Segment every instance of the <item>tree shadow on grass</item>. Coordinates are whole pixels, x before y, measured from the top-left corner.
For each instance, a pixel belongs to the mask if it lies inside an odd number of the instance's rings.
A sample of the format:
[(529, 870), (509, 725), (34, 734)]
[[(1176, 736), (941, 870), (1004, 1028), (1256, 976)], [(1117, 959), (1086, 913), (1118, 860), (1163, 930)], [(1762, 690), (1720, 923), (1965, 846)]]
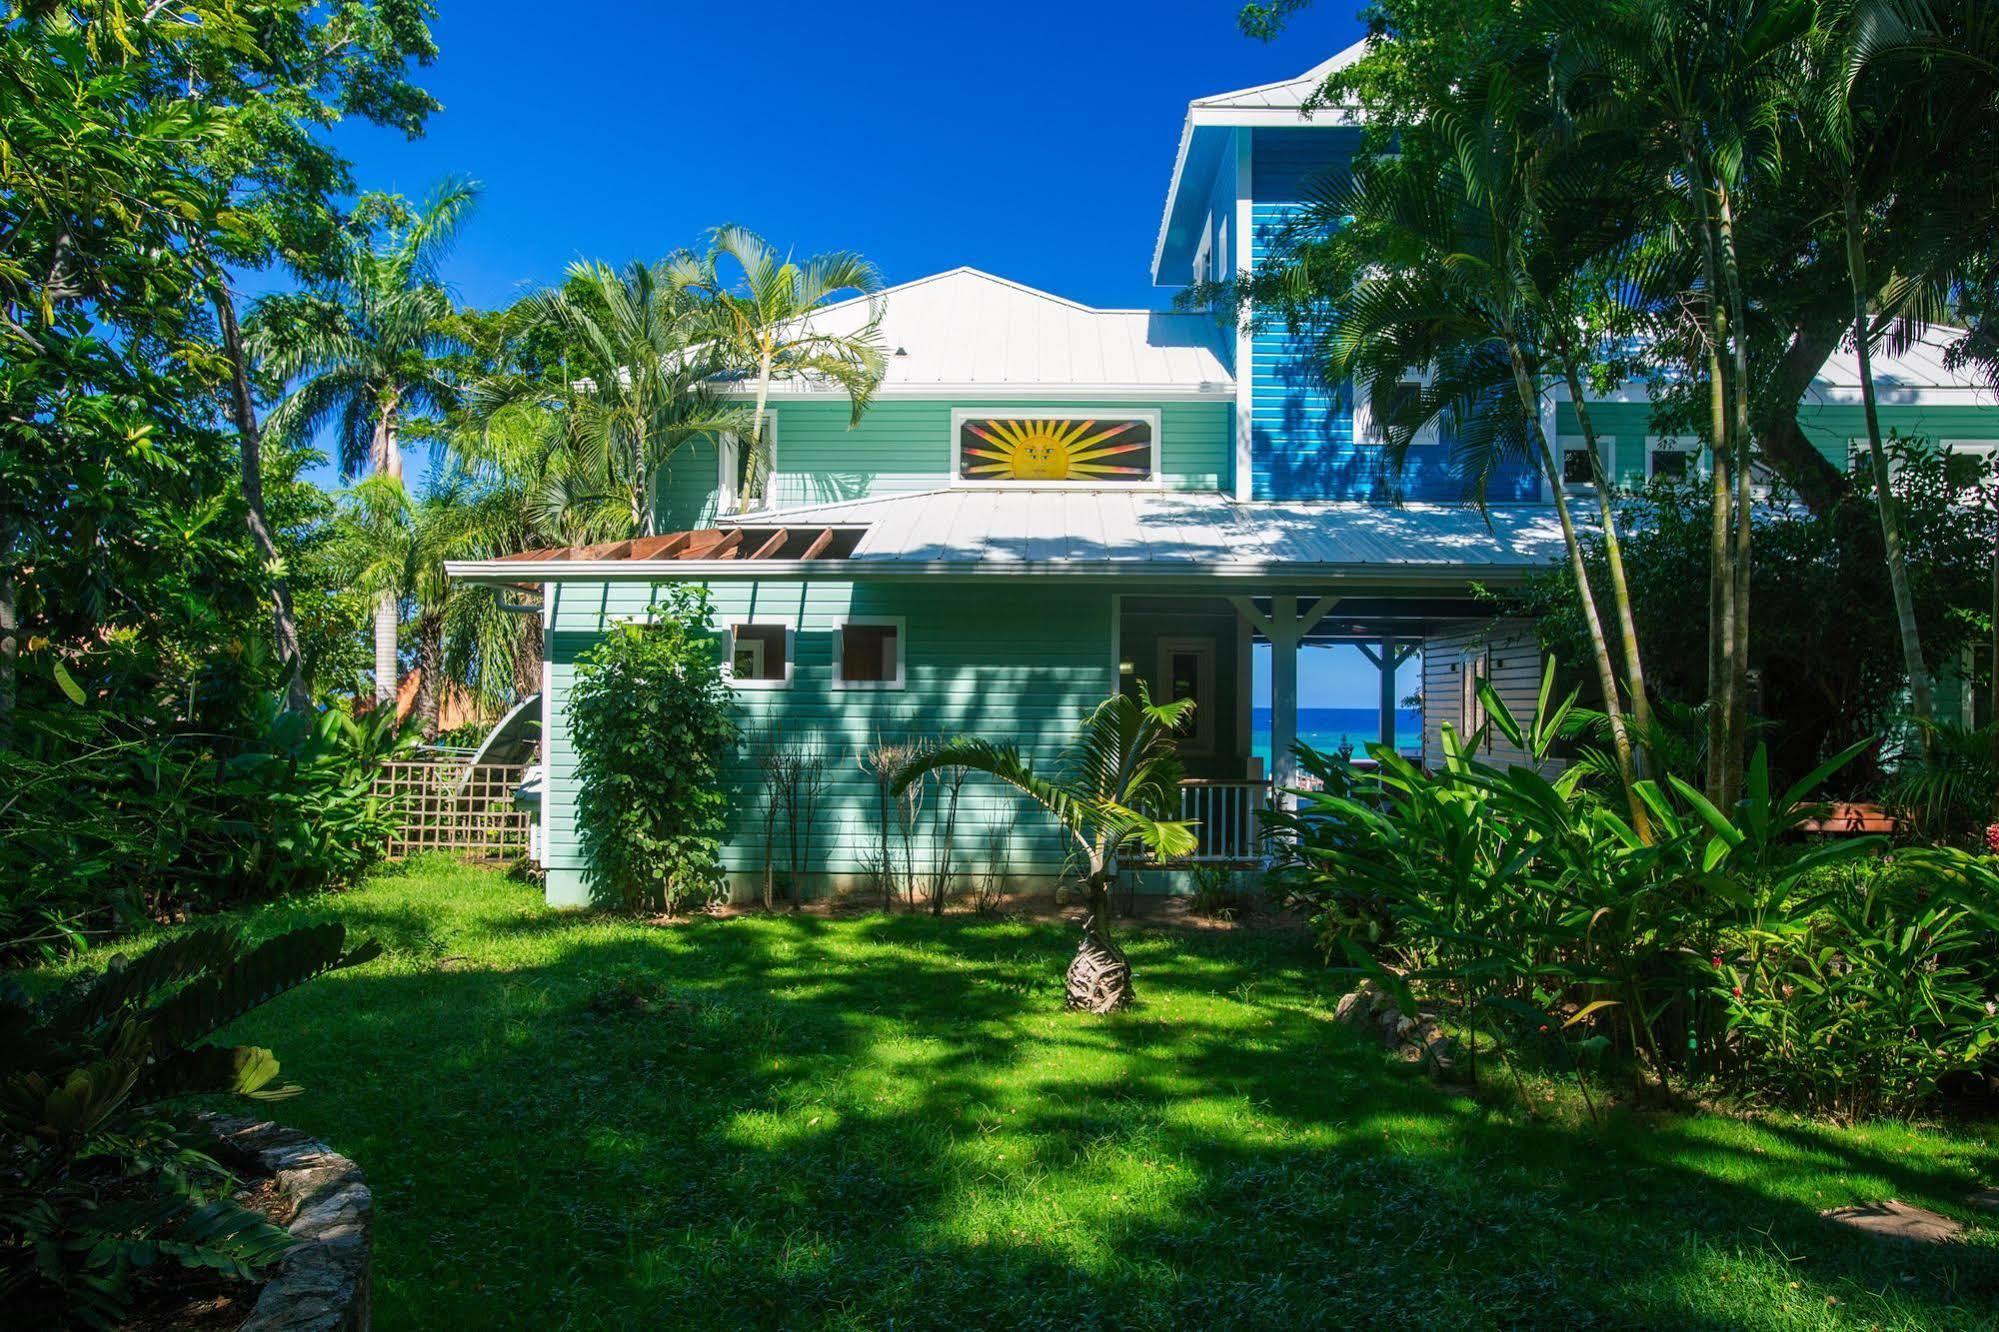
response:
[[(1059, 980), (1074, 932), (1057, 924), (777, 916), (664, 928), (545, 913), (425, 931), (398, 912), (355, 901), (349, 925), (405, 931), (385, 961), (310, 986), (249, 1019), (242, 1034), (271, 1044), (309, 1093), (280, 1112), (366, 1164), (378, 1194), (377, 1315), (381, 1325), (1288, 1327), (1323, 1326), (1818, 1326), (1988, 1326), (1999, 1320), (1999, 1245), (1988, 1232), (1946, 1249), (1903, 1250), (1831, 1229), (1817, 1213), (1878, 1188), (1933, 1207), (1959, 1198), (1966, 1181), (1892, 1134), (1670, 1118), (1617, 1117), (1601, 1132), (1526, 1117), (1432, 1085), (1327, 1020), (1331, 992), (1286, 943), (1207, 935), (1133, 936), (1144, 1008), (1104, 1020), (1061, 1013)], [(473, 955), (447, 966), (432, 936)]]

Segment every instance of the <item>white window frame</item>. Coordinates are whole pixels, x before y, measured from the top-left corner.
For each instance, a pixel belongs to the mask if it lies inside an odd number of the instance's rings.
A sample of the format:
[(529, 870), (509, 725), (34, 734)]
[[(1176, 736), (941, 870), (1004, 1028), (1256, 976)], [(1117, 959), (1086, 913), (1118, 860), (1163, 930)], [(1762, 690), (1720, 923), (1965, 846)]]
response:
[(1157, 669), (1155, 677), (1160, 694), (1155, 701), (1165, 702), (1172, 655), (1190, 653), (1198, 657), (1200, 676), (1194, 698), (1195, 708), (1192, 730), (1180, 740), (1178, 748), (1181, 754), (1191, 757), (1208, 757), (1214, 753), (1214, 734), (1213, 715), (1216, 707), (1215, 642), (1212, 637), (1176, 636), (1160, 638), (1157, 647)]
[[(1164, 490), (1162, 413), (1156, 408), (1136, 407), (1128, 408), (1111, 405), (1105, 411), (1094, 408), (1042, 408), (1011, 410), (1002, 406), (987, 408), (954, 408), (951, 415), (947, 465), (953, 488), (996, 490), (1061, 490), (1135, 492)], [(964, 422), (975, 419), (1042, 420), (1144, 420), (1150, 428), (1152, 439), (1152, 477), (1140, 482), (982, 480), (965, 478), (959, 474), (959, 444)]]
[(1701, 456), (1705, 448), (1697, 436), (1668, 436), (1648, 435), (1646, 439), (1644, 477), (1649, 483), (1657, 474), (1655, 459), (1660, 454), (1689, 454), (1688, 476), (1698, 476), (1701, 469)]
[[(836, 622), (831, 636), (832, 688), (841, 691), (899, 691), (906, 687), (908, 649), (906, 618), (898, 616), (850, 616)], [(886, 626), (895, 628), (895, 671), (892, 679), (851, 681), (844, 678), (842, 673), (844, 630), (850, 626)]]
[[(1571, 453), (1585, 453), (1589, 450), (1587, 437), (1578, 434), (1558, 436), (1559, 459), (1564, 475), (1555, 478), (1556, 482), (1563, 485), (1569, 495), (1588, 495), (1595, 492), (1594, 482), (1568, 482), (1565, 477), (1567, 456)], [(1597, 440), (1613, 485), (1616, 479), (1616, 435), (1598, 435)]]
[(725, 432), (716, 436), (717, 462), (718, 514), (761, 512), (775, 507), (769, 493), (777, 481), (780, 457), (779, 414), (775, 408), (766, 408), (765, 431), (769, 439), (771, 468), (766, 478), (766, 492), (759, 505), (746, 509), (737, 507), (735, 480), (742, 440), (735, 432)]
[(1202, 232), (1196, 247), (1192, 268), (1193, 280), (1196, 284), (1210, 280), (1212, 269), (1212, 218), (1204, 219)]
[[(788, 689), (792, 684), (796, 660), (796, 629), (793, 624), (780, 620), (742, 619), (725, 625), (725, 653), (723, 661), (723, 675), (735, 690), (766, 691)], [(737, 678), (733, 672), (737, 645), (737, 630), (741, 628), (782, 628), (783, 674), (774, 678)]]
[(1214, 281), (1227, 281), (1233, 274), (1229, 250), (1229, 217), (1225, 214), (1220, 218), (1217, 230), (1217, 238), (1213, 253)]
[(1477, 690), (1477, 681), (1490, 682), (1492, 666), (1490, 645), (1461, 648), (1459, 662), (1458, 734), (1460, 742), (1468, 744), (1481, 728), (1485, 728), (1484, 748), (1489, 753), (1492, 747), (1490, 720), (1484, 703)]
[[(1371, 381), (1351, 381), (1351, 397), (1356, 447), (1380, 449), (1387, 445), (1386, 428), (1374, 420), (1371, 398)], [(1415, 448), (1435, 446), (1439, 440), (1439, 423), (1433, 420), (1416, 433), (1409, 446)], [(1397, 376), (1397, 384), (1421, 390), (1429, 384), (1429, 375), (1414, 371), (1406, 371)]]

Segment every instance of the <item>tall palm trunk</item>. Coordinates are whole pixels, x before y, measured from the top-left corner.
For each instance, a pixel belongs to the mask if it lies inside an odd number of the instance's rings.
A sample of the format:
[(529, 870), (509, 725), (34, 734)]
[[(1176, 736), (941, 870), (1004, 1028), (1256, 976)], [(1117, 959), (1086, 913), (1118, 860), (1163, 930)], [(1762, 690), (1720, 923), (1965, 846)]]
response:
[[(0, 749), (5, 749), (10, 743), (12, 714), (16, 706), (18, 640), (18, 617), (15, 579), (10, 566), (0, 563)], [(0, 562), (12, 559), (12, 532), (0, 531)]]
[(439, 718), (443, 688), (443, 665), (442, 624), (436, 615), (423, 615), (417, 622), (417, 651), (418, 691), (414, 709), (420, 722), (422, 736), (425, 742), (435, 742), (439, 733)]
[(1733, 526), (1730, 571), (1733, 579), (1730, 676), (1731, 706), (1728, 719), (1726, 771), (1730, 796), (1740, 794), (1747, 753), (1749, 686), (1749, 618), (1751, 589), (1753, 520), (1752, 484), (1753, 437), (1750, 408), (1749, 328), (1736, 239), (1733, 198), (1725, 184), (1718, 190), (1721, 254), (1730, 315), (1733, 373), (1731, 381), (1732, 415), (1735, 437)]
[(759, 484), (771, 462), (765, 439), (765, 430), (770, 380), (773, 370), (772, 351), (767, 347), (759, 358), (759, 370), (748, 452), (743, 464), (738, 507), (743, 511), (748, 510), (756, 496)]
[(1508, 332), (1507, 343), (1516, 388), (1539, 455), (1544, 476), (1548, 477), (1592, 648), (1616, 762), (1635, 830), (1646, 842), (1651, 840), (1650, 819), (1636, 791), (1636, 777), (1631, 742), (1621, 701), (1616, 671), (1569, 506), (1560, 467), (1540, 421), (1540, 402), (1517, 340)]
[[(394, 707), (400, 682), (398, 648), (399, 608), (397, 595), (389, 589), (377, 593), (373, 624), (375, 677), (375, 696), (378, 704)], [(403, 469), (398, 442), (396, 394), (391, 389), (384, 397), (374, 432), (372, 464), (376, 473), (401, 480)]]
[(1621, 537), (1610, 492), (1610, 478), (1604, 471), (1598, 438), (1585, 399), (1580, 374), (1574, 361), (1566, 355), (1563, 360), (1564, 373), (1589, 454), (1596, 487), (1614, 609), (1617, 616), (1625, 663), (1625, 682), (1630, 694), (1632, 714), (1638, 734), (1638, 751), (1640, 758), (1648, 757), (1654, 730), (1633, 606), (1621, 547)]
[(288, 580), (266, 517), (261, 468), (261, 435), (250, 387), (247, 360), (232, 297), (220, 274), (210, 273), (210, 296), (231, 370), (231, 408), (239, 436), (240, 488), (245, 503), (247, 524), (252, 540), (271, 580), (274, 640), (285, 678), (287, 708), (302, 711), (310, 706), (294, 609)]
[(1856, 190), (1851, 181), (1845, 191), (1845, 244), (1853, 307), (1853, 326), (1876, 501), (1905, 668), (1910, 682), (1912, 713), (1917, 723), (1918, 743), (1927, 754), (1933, 713), (1933, 685), (1924, 660), (1897, 503), (1891, 489), (1891, 479), (1879, 419), (1872, 372), (1868, 307), (1868, 269)]

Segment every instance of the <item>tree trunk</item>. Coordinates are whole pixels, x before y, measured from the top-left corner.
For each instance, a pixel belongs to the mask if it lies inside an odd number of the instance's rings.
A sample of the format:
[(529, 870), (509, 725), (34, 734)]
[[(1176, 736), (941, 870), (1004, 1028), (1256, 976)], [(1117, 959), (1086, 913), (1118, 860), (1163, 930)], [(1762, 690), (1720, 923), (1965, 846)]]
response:
[(1108, 858), (1093, 851), (1089, 882), (1089, 913), (1080, 945), (1065, 975), (1066, 1007), (1071, 1010), (1103, 1014), (1128, 1008), (1136, 999), (1129, 961), (1111, 938), (1108, 922), (1114, 873)]
[[(18, 645), (18, 618), (16, 584), (11, 567), (0, 564), (0, 750), (9, 746), (11, 738), (12, 715), (16, 706)], [(0, 539), (0, 561), (12, 560), (11, 538)]]
[(1634, 787), (1636, 782), (1631, 743), (1620, 698), (1616, 671), (1568, 504), (1560, 467), (1540, 422), (1540, 402), (1516, 339), (1509, 334), (1507, 342), (1515, 383), (1542, 466), (1543, 474), (1548, 478), (1590, 640), (1621, 782), (1633, 822), (1633, 827), (1645, 841), (1651, 841), (1650, 818)]
[(740, 484), (739, 511), (748, 511), (757, 493), (759, 480), (764, 473), (769, 461), (764, 438), (770, 377), (773, 369), (771, 354), (767, 351), (761, 356), (751, 431)]
[[(392, 591), (384, 590), (377, 595), (374, 614), (375, 695), (378, 705), (394, 707), (400, 683), (398, 649), (399, 610), (398, 596)], [(396, 394), (391, 389), (385, 396), (378, 416), (372, 450), (372, 464), (376, 473), (400, 480), (403, 470), (398, 442)]]
[(1858, 203), (1854, 187), (1849, 182), (1845, 200), (1845, 244), (1853, 307), (1852, 321), (1876, 499), (1905, 669), (1910, 681), (1911, 701), (1920, 752), (1928, 755), (1933, 717), (1933, 689), (1921, 646), (1911, 578), (1879, 420), (1871, 366), (1870, 331), (1867, 306), (1868, 274)]
[(266, 519), (261, 468), (261, 434), (254, 408), (246, 356), (232, 298), (221, 273), (210, 273), (210, 296), (231, 370), (231, 409), (239, 435), (240, 487), (246, 508), (247, 525), (254, 544), (270, 578), (274, 605), (274, 641), (285, 677), (286, 704), (290, 710), (305, 710), (310, 706), (293, 603), (284, 566)]
[(1631, 709), (1639, 735), (1639, 753), (1648, 757), (1654, 731), (1638, 636), (1621, 547), (1621, 538), (1610, 493), (1610, 478), (1604, 473), (1598, 442), (1590, 412), (1586, 406), (1581, 377), (1572, 359), (1564, 356), (1564, 372), (1589, 453), (1598, 496), (1609, 576), (1625, 661), (1625, 682), (1631, 698)]
[(1734, 465), (1735, 504), (1730, 571), (1733, 578), (1730, 679), (1732, 702), (1728, 720), (1727, 778), (1730, 791), (1739, 795), (1745, 768), (1748, 730), (1749, 619), (1751, 586), (1753, 521), (1753, 439), (1749, 407), (1750, 388), (1749, 331), (1736, 239), (1732, 196), (1725, 185), (1719, 189), (1721, 257), (1729, 302), (1734, 374), (1731, 383), (1736, 455)]
[(427, 743), (434, 743), (440, 732), (439, 722), (444, 683), (442, 676), (442, 626), (433, 616), (420, 619), (417, 628), (417, 654), (418, 690), (414, 709), (420, 722), (422, 739)]

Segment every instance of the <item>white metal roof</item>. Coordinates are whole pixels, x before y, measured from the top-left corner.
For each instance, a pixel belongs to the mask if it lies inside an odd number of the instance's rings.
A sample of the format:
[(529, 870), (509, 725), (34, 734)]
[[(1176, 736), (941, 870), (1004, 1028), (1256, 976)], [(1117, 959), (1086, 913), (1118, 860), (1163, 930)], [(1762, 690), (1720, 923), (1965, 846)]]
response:
[[(1964, 330), (1940, 326), (1925, 330), (1914, 344), (1897, 355), (1878, 350), (1870, 357), (1877, 400), (1884, 405), (1909, 404), (1999, 406), (1999, 395), (1979, 377), (1946, 367), (1945, 349), (1965, 335)], [(1842, 347), (1830, 356), (1807, 391), (1806, 402), (1851, 404), (1859, 402), (1861, 381), (1857, 355), (1851, 347)]]
[(507, 582), (766, 578), (792, 576), (846, 581), (875, 577), (1024, 575), (1262, 578), (1343, 576), (1398, 583), (1504, 579), (1558, 561), (1564, 553), (1559, 523), (1551, 506), (1497, 506), (1484, 515), (1471, 507), (1439, 504), (1241, 503), (1213, 493), (995, 487), (957, 487), (907, 495), (762, 511), (717, 521), (758, 527), (865, 529), (853, 553), (838, 561), (562, 558), (451, 563), (451, 576), (472, 581)]
[[(1224, 344), (1234, 333), (1207, 314), (1097, 309), (966, 266), (888, 288), (872, 298), (883, 310), (881, 337), (888, 369), (880, 393), (889, 396), (1078, 394), (1097, 397), (1234, 397), (1234, 382), (1224, 358)], [(822, 307), (805, 321), (811, 328), (832, 332), (857, 331), (870, 317), (870, 298), (856, 298)], [(775, 387), (775, 392), (806, 395), (839, 391), (830, 385), (794, 380)]]
[(1370, 41), (1363, 39), (1299, 75), (1287, 79), (1243, 89), (1200, 97), (1190, 103), (1190, 109), (1214, 108), (1299, 109), (1317, 92), (1331, 74), (1356, 62), (1367, 53)]

